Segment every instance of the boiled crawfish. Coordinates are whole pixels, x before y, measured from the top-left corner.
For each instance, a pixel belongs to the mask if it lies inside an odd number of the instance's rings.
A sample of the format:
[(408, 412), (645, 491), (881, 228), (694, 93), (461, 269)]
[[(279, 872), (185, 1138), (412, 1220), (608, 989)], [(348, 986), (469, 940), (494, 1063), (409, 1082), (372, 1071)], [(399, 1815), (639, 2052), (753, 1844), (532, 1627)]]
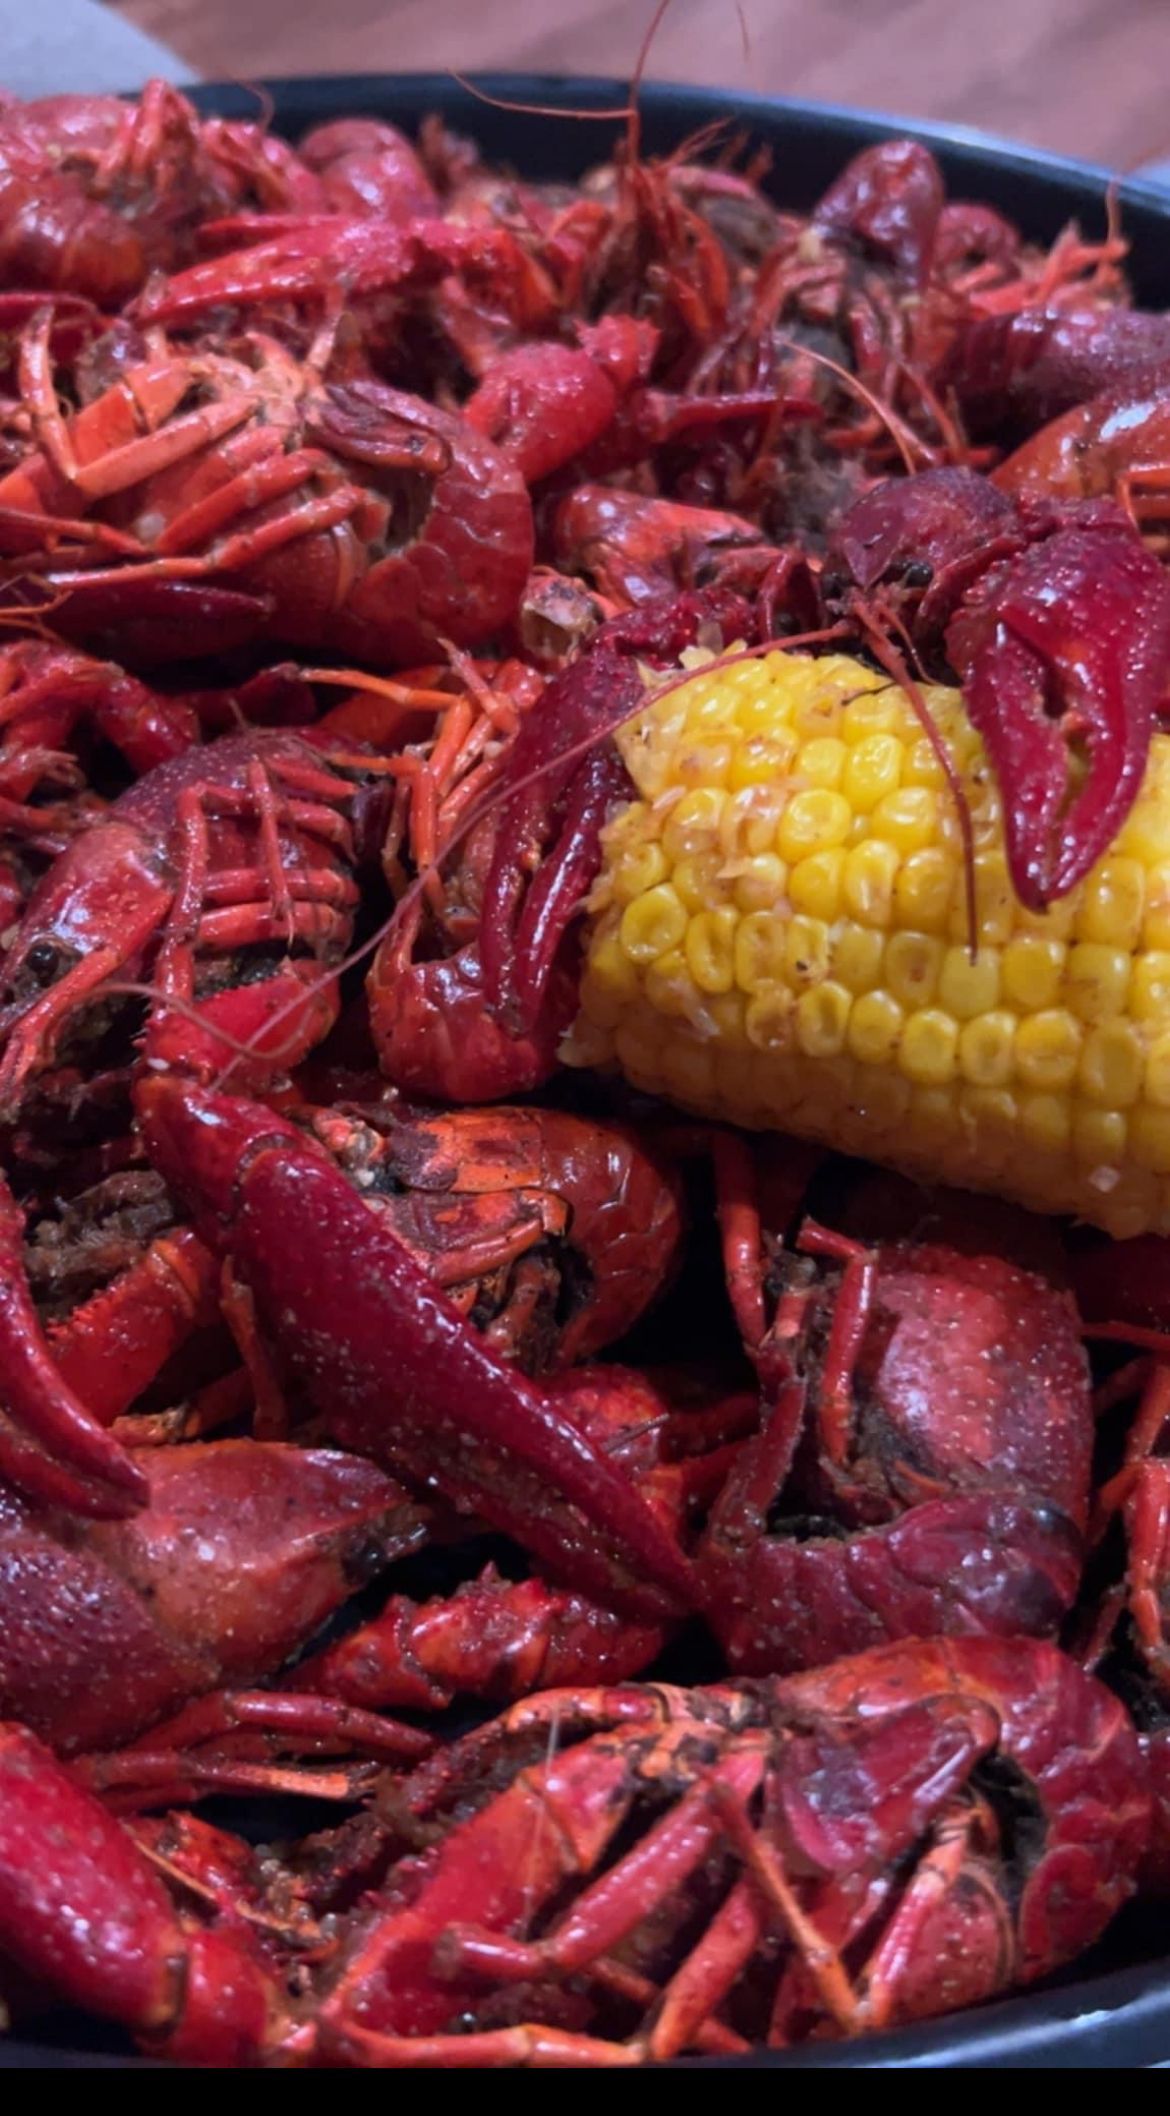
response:
[[(160, 2053), (205, 2062), (338, 2062), (356, 2065), (625, 2064), (695, 2048), (742, 2049), (742, 2031), (781, 2044), (812, 2025), (838, 2033), (923, 2015), (1041, 1977), (1093, 1941), (1131, 1892), (1151, 1813), (1125, 1708), (1051, 1647), (983, 1642), (896, 1645), (786, 1682), (692, 1691), (663, 1687), (546, 1693), (419, 1770), (394, 1791), (390, 1812), (439, 1821), (438, 1842), (396, 1864), (341, 1930), (341, 1944), (291, 2005), (278, 1988), (292, 1931), (238, 1913), (248, 1862), (214, 1839), (195, 1910), (179, 1909), (135, 1839), (25, 1730), (9, 1724), (0, 1738), (0, 1942), (21, 1966), (88, 2007), (124, 2022)], [(1024, 1838), (1002, 1791), (1007, 1771), (1032, 1824)], [(180, 1882), (196, 1841), (178, 1837)], [(543, 1935), (528, 1937), (544, 1909), (552, 1916)], [(517, 1986), (518, 2009), (499, 2004)]]

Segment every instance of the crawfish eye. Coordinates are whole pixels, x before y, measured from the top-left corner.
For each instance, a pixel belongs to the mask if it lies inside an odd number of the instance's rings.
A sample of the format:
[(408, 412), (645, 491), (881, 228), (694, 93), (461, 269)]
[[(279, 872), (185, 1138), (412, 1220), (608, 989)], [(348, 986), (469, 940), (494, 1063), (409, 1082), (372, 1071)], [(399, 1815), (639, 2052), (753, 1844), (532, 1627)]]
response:
[(933, 577), (933, 567), (927, 560), (916, 560), (909, 563), (904, 570), (903, 579), (905, 585), (914, 588), (924, 588), (930, 585)]
[(25, 958), (25, 966), (32, 977), (41, 985), (49, 985), (56, 977), (62, 964), (62, 951), (53, 941), (39, 940), (31, 945)]

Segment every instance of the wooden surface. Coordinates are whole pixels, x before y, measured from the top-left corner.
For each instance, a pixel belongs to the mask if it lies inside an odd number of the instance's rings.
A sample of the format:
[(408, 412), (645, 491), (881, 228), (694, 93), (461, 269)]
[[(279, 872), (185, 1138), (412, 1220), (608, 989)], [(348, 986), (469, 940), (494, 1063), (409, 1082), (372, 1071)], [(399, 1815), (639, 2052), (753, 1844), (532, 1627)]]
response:
[[(1170, 0), (742, 0), (743, 29), (735, 0), (676, 0), (656, 39), (649, 71), (661, 78), (812, 97), (969, 124), (1124, 168), (1170, 153)], [(368, 0), (112, 0), (122, 15), (165, 41), (202, 74), (249, 79), (281, 74), (390, 70), (507, 68), (623, 74), (630, 66), (651, 4), (645, 0)]]

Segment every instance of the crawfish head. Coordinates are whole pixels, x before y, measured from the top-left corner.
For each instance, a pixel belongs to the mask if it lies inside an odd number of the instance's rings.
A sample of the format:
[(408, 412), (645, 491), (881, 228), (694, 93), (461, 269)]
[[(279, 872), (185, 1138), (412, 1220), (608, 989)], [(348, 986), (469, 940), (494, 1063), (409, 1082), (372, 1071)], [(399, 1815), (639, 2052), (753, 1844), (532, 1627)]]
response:
[(933, 156), (921, 145), (908, 139), (882, 142), (856, 156), (824, 195), (812, 215), (812, 227), (835, 240), (849, 242), (866, 255), (893, 268), (912, 287), (922, 289), (929, 275), (944, 201), (943, 179)]
[(731, 638), (752, 636), (754, 625), (747, 603), (729, 590), (715, 589), (656, 599), (601, 626), (583, 653), (548, 686), (538, 714), (528, 715), (511, 750), (507, 783), (515, 790), (503, 808), (483, 898), (480, 945), (484, 990), (489, 1006), (515, 1032), (530, 1032), (541, 1014), (566, 929), (595, 879), (600, 853), (600, 831), (610, 804), (626, 791), (629, 779), (608, 738), (638, 710), (646, 696), (638, 660), (669, 666), (688, 647), (697, 643), (718, 649)]
[(1159, 703), (1170, 681), (1170, 582), (1125, 515), (1108, 501), (1059, 506), (1016, 503), (971, 471), (947, 468), (878, 486), (849, 510), (834, 539), (825, 574), (826, 598), (860, 617), (869, 632), (882, 620), (881, 590), (889, 590), (897, 618), (920, 650), (960, 677), (965, 706), (986, 747), (1000, 787), (1008, 861), (1015, 890), (1027, 908), (1037, 909), (1072, 890), (1106, 849), (1139, 791)]

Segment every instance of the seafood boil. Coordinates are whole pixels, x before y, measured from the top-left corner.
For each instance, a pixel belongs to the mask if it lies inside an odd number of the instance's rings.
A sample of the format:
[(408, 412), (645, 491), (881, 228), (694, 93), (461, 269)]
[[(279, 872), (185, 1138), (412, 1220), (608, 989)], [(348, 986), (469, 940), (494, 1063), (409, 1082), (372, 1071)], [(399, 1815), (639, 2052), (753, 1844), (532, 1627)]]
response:
[(980, 200), (950, 196), (927, 148), (895, 138), (863, 150), (807, 213), (732, 127), (646, 154), (635, 102), (580, 181), (530, 182), (429, 116), (414, 138), (363, 112), (284, 141), (263, 121), (214, 119), (158, 81), (133, 104), (97, 95), (0, 105), (0, 2031), (36, 2038), (50, 2015), (122, 2052), (211, 2067), (623, 2067), (834, 2042), (952, 2013), (1062, 1974), (1170, 1886), (1170, 319), (1134, 305), (1123, 216), (1036, 245)]

